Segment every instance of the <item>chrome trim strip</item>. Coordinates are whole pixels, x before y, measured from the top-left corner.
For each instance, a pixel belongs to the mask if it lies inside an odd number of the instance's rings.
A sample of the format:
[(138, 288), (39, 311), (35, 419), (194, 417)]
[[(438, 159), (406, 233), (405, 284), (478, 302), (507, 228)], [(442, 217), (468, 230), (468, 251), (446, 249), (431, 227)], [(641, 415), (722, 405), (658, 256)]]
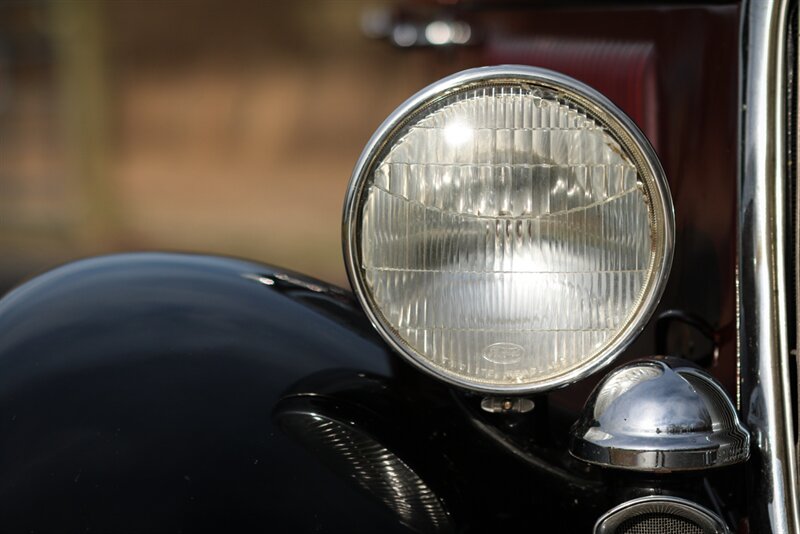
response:
[(787, 339), (787, 322), (784, 226), (786, 222), (782, 195), (785, 190), (785, 79), (784, 62), (788, 1), (751, 0), (745, 3), (742, 31), (741, 83), (742, 97), (739, 228), (740, 320), (739, 327), (742, 373), (742, 406), (744, 418), (752, 433), (755, 446), (751, 468), (752, 484), (748, 484), (749, 523), (765, 533), (800, 533), (797, 505), (797, 483)]
[[(585, 378), (609, 364), (627, 348), (643, 330), (659, 303), (668, 279), (673, 257), (675, 233), (674, 209), (668, 184), (659, 160), (648, 140), (631, 119), (607, 98), (592, 88), (568, 76), (542, 68), (517, 65), (504, 65), (469, 69), (439, 80), (411, 97), (389, 116), (369, 140), (356, 165), (346, 194), (343, 215), (343, 251), (348, 277), (354, 292), (373, 326), (390, 346), (414, 366), (450, 384), (471, 390), (502, 394), (520, 394), (541, 392), (569, 385)], [(472, 86), (476, 87), (494, 81), (513, 83), (529, 83), (559, 91), (600, 119), (621, 144), (629, 150), (638, 168), (646, 176), (655, 204), (654, 215), (663, 229), (663, 249), (654, 266), (654, 272), (637, 311), (638, 316), (632, 319), (616, 334), (616, 338), (595, 359), (555, 377), (532, 384), (495, 385), (463, 380), (442, 370), (418, 355), (386, 322), (372, 301), (360, 271), (359, 250), (359, 214), (364, 186), (377, 159), (399, 129), (416, 113), (449, 94)]]

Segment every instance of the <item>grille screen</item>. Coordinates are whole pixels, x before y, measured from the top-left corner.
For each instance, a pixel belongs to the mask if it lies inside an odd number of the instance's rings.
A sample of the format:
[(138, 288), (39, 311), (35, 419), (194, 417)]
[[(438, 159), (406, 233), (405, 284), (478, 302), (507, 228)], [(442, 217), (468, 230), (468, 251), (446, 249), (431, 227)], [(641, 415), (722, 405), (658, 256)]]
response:
[(692, 521), (682, 517), (664, 513), (646, 513), (628, 519), (621, 524), (616, 532), (619, 534), (704, 534), (704, 529)]
[(595, 527), (595, 534), (729, 534), (729, 530), (723, 521), (712, 512), (696, 503), (673, 496), (648, 496), (628, 501), (609, 511), (599, 519)]

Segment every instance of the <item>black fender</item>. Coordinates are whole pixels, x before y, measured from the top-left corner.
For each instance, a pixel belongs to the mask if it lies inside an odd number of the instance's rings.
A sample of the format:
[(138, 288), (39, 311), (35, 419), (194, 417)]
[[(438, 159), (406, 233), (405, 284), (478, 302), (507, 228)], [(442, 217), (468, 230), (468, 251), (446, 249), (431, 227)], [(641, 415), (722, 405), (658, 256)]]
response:
[[(261, 530), (284, 532), (444, 532), (527, 527), (536, 508), (563, 527), (565, 519), (554, 515), (554, 509), (575, 507), (566, 524), (589, 525), (597, 503), (586, 501), (585, 494), (596, 489), (591, 482), (519, 458), (502, 439), (494, 439), (471, 409), (481, 400), (454, 390), (414, 370), (392, 354), (373, 329), (349, 292), (290, 272), (242, 260), (204, 256), (148, 253), (101, 257), (66, 265), (23, 284), (0, 300), (0, 518), (2, 531), (71, 532), (167, 532)], [(548, 480), (562, 482), (569, 500)]]

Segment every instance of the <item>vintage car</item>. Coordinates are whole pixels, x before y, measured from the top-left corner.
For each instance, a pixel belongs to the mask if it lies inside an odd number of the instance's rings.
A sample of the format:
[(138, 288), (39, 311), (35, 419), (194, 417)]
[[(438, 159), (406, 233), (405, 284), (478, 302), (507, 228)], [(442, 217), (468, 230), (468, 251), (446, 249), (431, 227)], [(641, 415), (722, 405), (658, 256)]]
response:
[(288, 270), (225, 257), (156, 253), (121, 254), (74, 262), (23, 283), (0, 300), (0, 532), (394, 532), (799, 533), (797, 464), (797, 275), (798, 271), (797, 76), (798, 11), (796, 1), (752, 1), (708, 4), (457, 3), (432, 10), (411, 3), (371, 27), (397, 46), (438, 48), (451, 55), (455, 73), (409, 97), (377, 130), (355, 165), (343, 212), (343, 247), (352, 293)]

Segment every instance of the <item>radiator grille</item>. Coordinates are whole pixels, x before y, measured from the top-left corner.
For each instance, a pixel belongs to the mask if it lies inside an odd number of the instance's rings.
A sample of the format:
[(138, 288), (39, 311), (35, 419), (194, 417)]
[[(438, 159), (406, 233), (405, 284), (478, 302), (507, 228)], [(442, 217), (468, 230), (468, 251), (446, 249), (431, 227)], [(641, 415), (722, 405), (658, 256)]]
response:
[(682, 517), (664, 513), (647, 513), (625, 520), (617, 529), (617, 534), (704, 534), (704, 529), (692, 521)]
[(600, 518), (595, 526), (595, 534), (730, 534), (727, 526), (717, 515), (696, 503), (681, 498), (669, 496), (648, 496), (625, 502), (609, 511)]

